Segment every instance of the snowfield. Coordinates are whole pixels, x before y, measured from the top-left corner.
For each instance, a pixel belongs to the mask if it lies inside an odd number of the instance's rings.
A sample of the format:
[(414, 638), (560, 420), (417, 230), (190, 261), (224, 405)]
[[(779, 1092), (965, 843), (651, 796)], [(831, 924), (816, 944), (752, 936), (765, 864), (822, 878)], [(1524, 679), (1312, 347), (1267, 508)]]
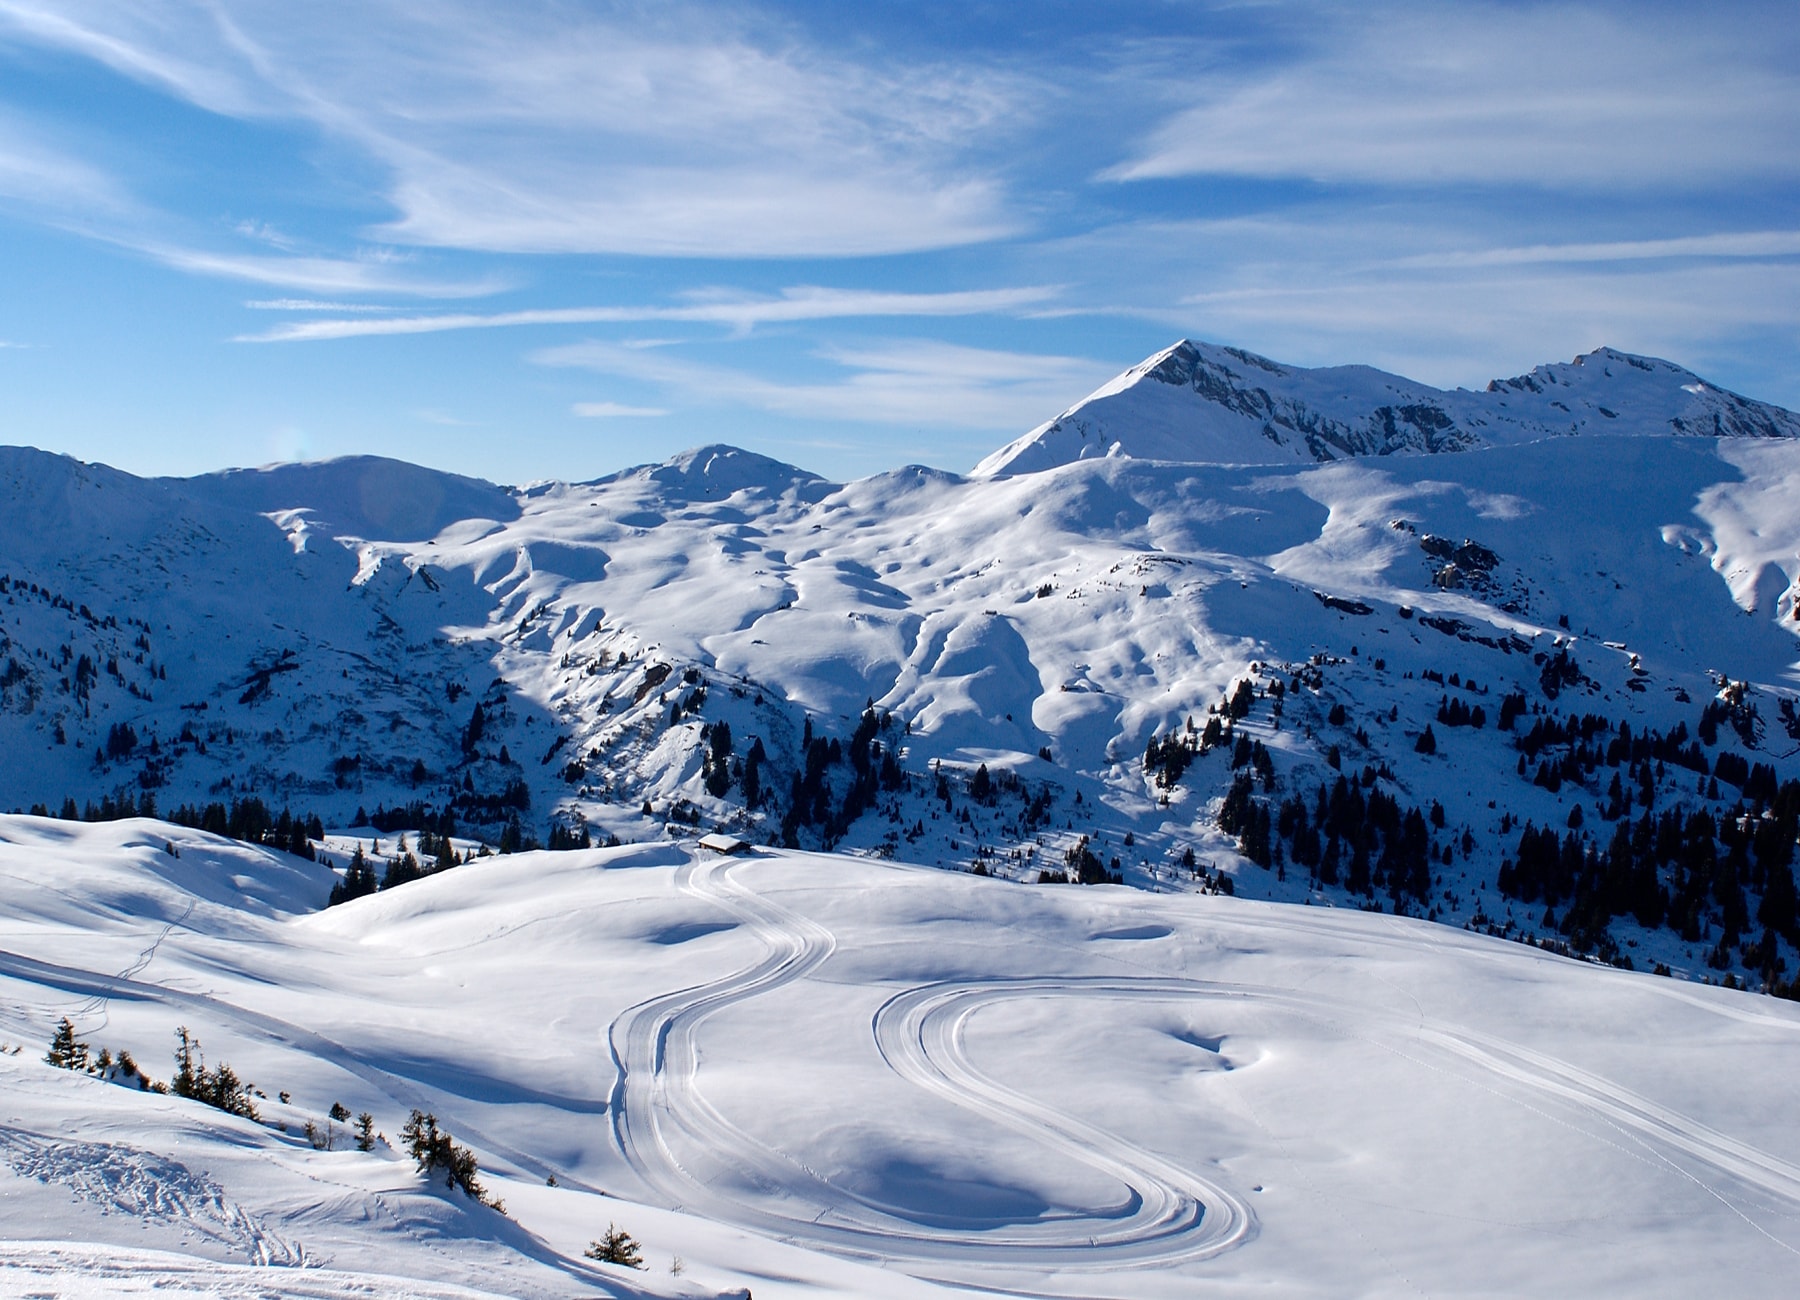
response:
[[(162, 811), (254, 796), (340, 826), (409, 802), (454, 812), (460, 828), (497, 842), (509, 817), (542, 842), (554, 822), (633, 842), (722, 827), (760, 843), (784, 841), (808, 733), (848, 742), (867, 703), (887, 719), (878, 739), (903, 776), (837, 831), (809, 799), (792, 841), (1031, 879), (1088, 840), (1102, 866), (1152, 889), (1214, 887), (1222, 872), (1240, 893), (1284, 901), (1364, 902), (1316, 874), (1250, 867), (1216, 819), (1240, 762), (1222, 750), (1166, 783), (1145, 762), (1150, 744), (1200, 727), (1247, 680), (1259, 697), (1235, 733), (1268, 749), (1278, 796), (1302, 798), (1366, 769), (1405, 806), (1444, 811), (1431, 836), (1431, 880), (1405, 906), (1440, 919), (1555, 939), (1567, 912), (1498, 888), (1524, 823), (1563, 830), (1578, 809), (1603, 853), (1612, 766), (1549, 789), (1515, 747), (1537, 717), (1595, 716), (1637, 735), (1695, 733), (1703, 707), (1738, 689), (1741, 727), (1723, 726), (1704, 754), (1799, 777), (1795, 631), (1800, 631), (1800, 439), (1581, 436), (1448, 454), (1281, 466), (1178, 464), (1118, 455), (986, 479), (911, 467), (842, 486), (733, 448), (711, 447), (589, 484), (503, 490), (376, 460), (236, 472), (171, 486), (26, 451), (9, 453), (13, 509), (0, 524), (0, 735), (19, 760), (0, 766), (0, 808), (151, 794)], [(1641, 968), (1764, 984), (1800, 969), (1800, 947), (1779, 933), (1748, 954), (1707, 921), (1681, 934), (1617, 917), (1610, 938)], [(1651, 774), (1655, 811), (1733, 817), (1742, 786), (1669, 765)], [(1017, 782), (985, 810), (966, 807), (961, 794), (980, 765)], [(723, 721), (733, 742), (721, 794), (708, 782), (712, 728)], [(1447, 728), (1435, 715), (1452, 697), (1484, 709), (1487, 726)], [(1493, 725), (1502, 699), (1518, 692), (1530, 711), (1510, 734)], [(1571, 661), (1570, 688), (1553, 698), (1543, 676), (1553, 655)], [(754, 808), (741, 769), (755, 744), (767, 753)], [(848, 762), (828, 771), (827, 814), (845, 798)], [(934, 785), (940, 765), (954, 783), (954, 809)]]
[[(1800, 417), (1714, 388), (1676, 365), (1605, 349), (1473, 392), (1444, 393), (1360, 366), (1306, 371), (1228, 348), (1182, 342), (961, 476), (914, 465), (845, 485), (724, 445), (581, 484), (494, 485), (373, 457), (154, 481), (20, 447), (0, 450), (0, 1041), (0, 1295), (737, 1297), (1791, 1294), (1800, 1244), (1800, 887)], [(181, 1028), (250, 1092), (223, 1108), (139, 1085), (118, 1056), (171, 1083)], [(485, 1201), (416, 1168), (401, 1133), (419, 1111), (477, 1160)], [(613, 1226), (642, 1242), (643, 1271), (583, 1253)], [(66, 1019), (94, 1069), (58, 1069), (51, 1038)], [(743, 857), (703, 851), (708, 831), (743, 840)]]
[[(1369, 913), (1123, 889), (1034, 886), (838, 856), (772, 851), (721, 859), (680, 843), (495, 858), (319, 913), (328, 874), (303, 861), (146, 820), (93, 825), (0, 818), (0, 1037), (21, 1049), (0, 1059), (0, 1294), (400, 1295), (909, 1296), (961, 1291), (1080, 1296), (1431, 1294), (1788, 1295), (1800, 1236), (1800, 1135), (1785, 1121), (1800, 1060), (1800, 1008), (1776, 1000), (1593, 967), (1425, 922)], [(260, 1123), (52, 1067), (40, 1058), (59, 1018), (166, 1080), (177, 1024), (259, 1088)], [(425, 1179), (385, 1143), (358, 1153), (341, 1125), (328, 1152), (300, 1135), (338, 1100), (393, 1140), (415, 1106), (474, 1149), (506, 1217)], [(645, 1244), (646, 1272), (595, 1264), (580, 1252), (614, 1222)]]

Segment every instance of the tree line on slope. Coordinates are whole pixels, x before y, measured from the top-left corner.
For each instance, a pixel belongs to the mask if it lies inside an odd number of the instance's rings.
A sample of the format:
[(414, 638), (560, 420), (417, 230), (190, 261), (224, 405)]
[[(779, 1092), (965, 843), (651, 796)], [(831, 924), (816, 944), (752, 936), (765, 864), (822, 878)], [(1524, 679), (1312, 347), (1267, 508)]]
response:
[[(137, 1066), (128, 1051), (115, 1056), (104, 1046), (97, 1055), (90, 1053), (89, 1044), (78, 1039), (72, 1022), (64, 1016), (54, 1031), (44, 1062), (54, 1067), (133, 1086), (139, 1090), (189, 1099), (258, 1124), (263, 1120), (253, 1098), (264, 1095), (226, 1063), (207, 1065), (199, 1039), (184, 1025), (177, 1028), (173, 1075), (167, 1084), (150, 1080)], [(431, 1113), (414, 1108), (401, 1131), (402, 1141), (418, 1172), (425, 1175), (443, 1171), (448, 1187), (504, 1215), (506, 1206), (479, 1182), (479, 1162), (471, 1149), (456, 1142)], [(355, 1145), (359, 1152), (372, 1153), (377, 1143), (372, 1114), (365, 1112), (356, 1118)], [(330, 1150), (336, 1146), (327, 1129), (324, 1134), (309, 1120), (304, 1127), (306, 1139), (317, 1149)], [(350, 1111), (339, 1102), (329, 1110), (329, 1123), (350, 1122)], [(279, 1100), (287, 1104), (289, 1094), (282, 1092)]]
[[(1680, 720), (1664, 731), (1590, 713), (1563, 715), (1534, 709), (1522, 691), (1502, 698), (1497, 729), (1514, 733), (1515, 777), (1555, 795), (1568, 785), (1591, 797), (1600, 822), (1616, 824), (1609, 837), (1584, 828), (1583, 802), (1574, 803), (1563, 829), (1524, 824), (1513, 852), (1502, 859), (1496, 885), (1505, 896), (1545, 908), (1542, 925), (1565, 936), (1573, 950), (1629, 966), (1609, 928), (1615, 917), (1630, 916), (1647, 929), (1668, 928), (1690, 943), (1718, 934), (1707, 961), (1716, 971), (1734, 967), (1733, 948), (1769, 991), (1796, 997), (1800, 981), (1783, 982), (1786, 966), (1777, 936), (1800, 948), (1800, 904), (1792, 869), (1800, 823), (1800, 781), (1780, 782), (1775, 766), (1726, 748), (1708, 760), (1725, 727), (1747, 745), (1757, 744), (1762, 722), (1742, 683), (1728, 683), (1702, 709), (1696, 733)], [(1432, 830), (1445, 831), (1444, 810), (1409, 808), (1376, 784), (1391, 771), (1365, 766), (1359, 780), (1341, 776), (1306, 799), (1295, 793), (1275, 804), (1273, 770), (1253, 763), (1260, 745), (1232, 732), (1259, 696), (1246, 678), (1213, 711), (1204, 730), (1193, 725), (1149, 741), (1144, 762), (1146, 773), (1165, 790), (1180, 780), (1191, 760), (1219, 748), (1231, 752), (1234, 776), (1215, 819), (1250, 861), (1282, 871), (1288, 861), (1307, 868), (1315, 885), (1338, 886), (1368, 898), (1384, 887), (1398, 909), (1407, 897), (1424, 903), (1439, 885), (1433, 862), (1450, 863), (1457, 848), (1468, 858), (1477, 845), (1469, 827), (1440, 845)], [(1436, 721), (1449, 728), (1485, 726), (1485, 711), (1447, 694), (1439, 702)], [(1546, 662), (1544, 688), (1549, 699), (1582, 674), (1566, 650)], [(1698, 807), (1669, 796), (1679, 772), (1692, 773)], [(1284, 691), (1278, 678), (1262, 691), (1278, 720)], [(1427, 725), (1414, 748), (1427, 755), (1438, 747)], [(1340, 702), (1331, 707), (1332, 725), (1348, 724)], [(1501, 814), (1501, 834), (1519, 825), (1509, 812)], [(1427, 669), (1423, 676), (1444, 683), (1443, 675)], [(1340, 766), (1335, 744), (1326, 761)]]
[(198, 806), (183, 803), (169, 812), (159, 811), (153, 792), (134, 796), (128, 791), (102, 797), (98, 803), (90, 800), (78, 809), (73, 797), (66, 797), (55, 814), (43, 803), (32, 805), (29, 815), (95, 823), (141, 818), (155, 819), (250, 844), (277, 849), (308, 860), (318, 860), (313, 843), (324, 838), (324, 826), (317, 813), (295, 814), (284, 806), (277, 815), (258, 797), (250, 796)]

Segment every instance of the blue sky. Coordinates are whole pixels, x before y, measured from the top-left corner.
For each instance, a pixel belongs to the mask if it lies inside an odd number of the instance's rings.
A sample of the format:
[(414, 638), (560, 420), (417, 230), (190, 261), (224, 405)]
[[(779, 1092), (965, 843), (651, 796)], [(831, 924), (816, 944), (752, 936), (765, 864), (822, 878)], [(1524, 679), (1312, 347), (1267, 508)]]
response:
[(1371, 363), (1444, 386), (1476, 385), (1605, 344), (1673, 359), (1746, 394), (1800, 408), (1800, 28), (1792, 5), (1132, 3), (908, 4), (313, 3), (0, 0), (0, 437), (155, 474), (373, 451), (504, 481), (592, 477), (708, 441), (734, 442), (842, 479), (913, 461), (959, 470), (1181, 335), (1239, 345), (1297, 364)]

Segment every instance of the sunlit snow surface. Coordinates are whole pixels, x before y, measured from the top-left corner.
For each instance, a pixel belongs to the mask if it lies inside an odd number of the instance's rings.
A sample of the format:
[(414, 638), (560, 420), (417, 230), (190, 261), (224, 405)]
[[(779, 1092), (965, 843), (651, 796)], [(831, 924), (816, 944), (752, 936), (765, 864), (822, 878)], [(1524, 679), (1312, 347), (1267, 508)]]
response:
[[(1759, 997), (1586, 966), (1430, 924), (1356, 912), (1113, 889), (1031, 886), (850, 858), (776, 853), (722, 860), (678, 844), (492, 859), (320, 913), (329, 876), (311, 865), (146, 821), (89, 826), (0, 818), (0, 1037), (24, 1049), (0, 1060), (0, 1295), (616, 1295), (905, 1296), (955, 1289), (1076, 1296), (1435, 1294), (1789, 1295), (1800, 1241), (1800, 1135), (1788, 1121), (1800, 1057), (1800, 1008)], [(58, 1018), (165, 1078), (178, 1023), (265, 1092), (262, 1124), (49, 1068), (40, 1057)], [(337, 1100), (393, 1138), (412, 1106), (427, 1108), (474, 1150), (509, 1219), (425, 1183), (391, 1149), (315, 1151), (298, 1133)], [(649, 1270), (629, 1274), (580, 1257), (611, 1221), (643, 1241)]]
[(1601, 348), (1566, 363), (1539, 366), (1526, 375), (1493, 381), (1482, 391), (1445, 391), (1361, 364), (1308, 369), (1276, 362), (1236, 348), (1183, 341), (1128, 370), (1065, 412), (988, 456), (976, 467), (976, 477), (1034, 472), (1080, 459), (1121, 455), (1172, 462), (1271, 464), (1336, 460), (1356, 456), (1455, 452), (1579, 436), (1792, 438), (1800, 435), (1800, 416), (1714, 387), (1674, 363)]

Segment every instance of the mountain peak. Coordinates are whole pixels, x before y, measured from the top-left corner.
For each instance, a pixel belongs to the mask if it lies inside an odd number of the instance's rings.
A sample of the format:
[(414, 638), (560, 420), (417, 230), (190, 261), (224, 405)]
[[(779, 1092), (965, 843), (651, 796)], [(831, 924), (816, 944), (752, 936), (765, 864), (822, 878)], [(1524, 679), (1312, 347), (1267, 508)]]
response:
[(190, 498), (262, 514), (278, 511), (305, 510), (318, 528), (374, 541), (425, 540), (452, 523), (474, 517), (504, 522), (519, 518), (520, 503), (508, 489), (477, 479), (374, 455), (352, 455), (324, 460), (273, 464), (255, 468), (231, 469), (171, 483)]
[(637, 466), (594, 481), (594, 487), (634, 478), (658, 485), (660, 491), (691, 500), (720, 499), (746, 491), (778, 497), (789, 492), (821, 492), (830, 486), (819, 475), (768, 456), (728, 444), (716, 443), (690, 448), (658, 463)]
[(1495, 380), (1482, 392), (1447, 391), (1366, 366), (1293, 367), (1241, 349), (1182, 339), (1125, 371), (1069, 410), (984, 459), (973, 471), (978, 478), (1018, 474), (1103, 455), (1192, 463), (1258, 464), (1462, 451), (1574, 435), (1800, 437), (1800, 416), (1719, 388), (1674, 363), (1605, 347), (1512, 378)]

